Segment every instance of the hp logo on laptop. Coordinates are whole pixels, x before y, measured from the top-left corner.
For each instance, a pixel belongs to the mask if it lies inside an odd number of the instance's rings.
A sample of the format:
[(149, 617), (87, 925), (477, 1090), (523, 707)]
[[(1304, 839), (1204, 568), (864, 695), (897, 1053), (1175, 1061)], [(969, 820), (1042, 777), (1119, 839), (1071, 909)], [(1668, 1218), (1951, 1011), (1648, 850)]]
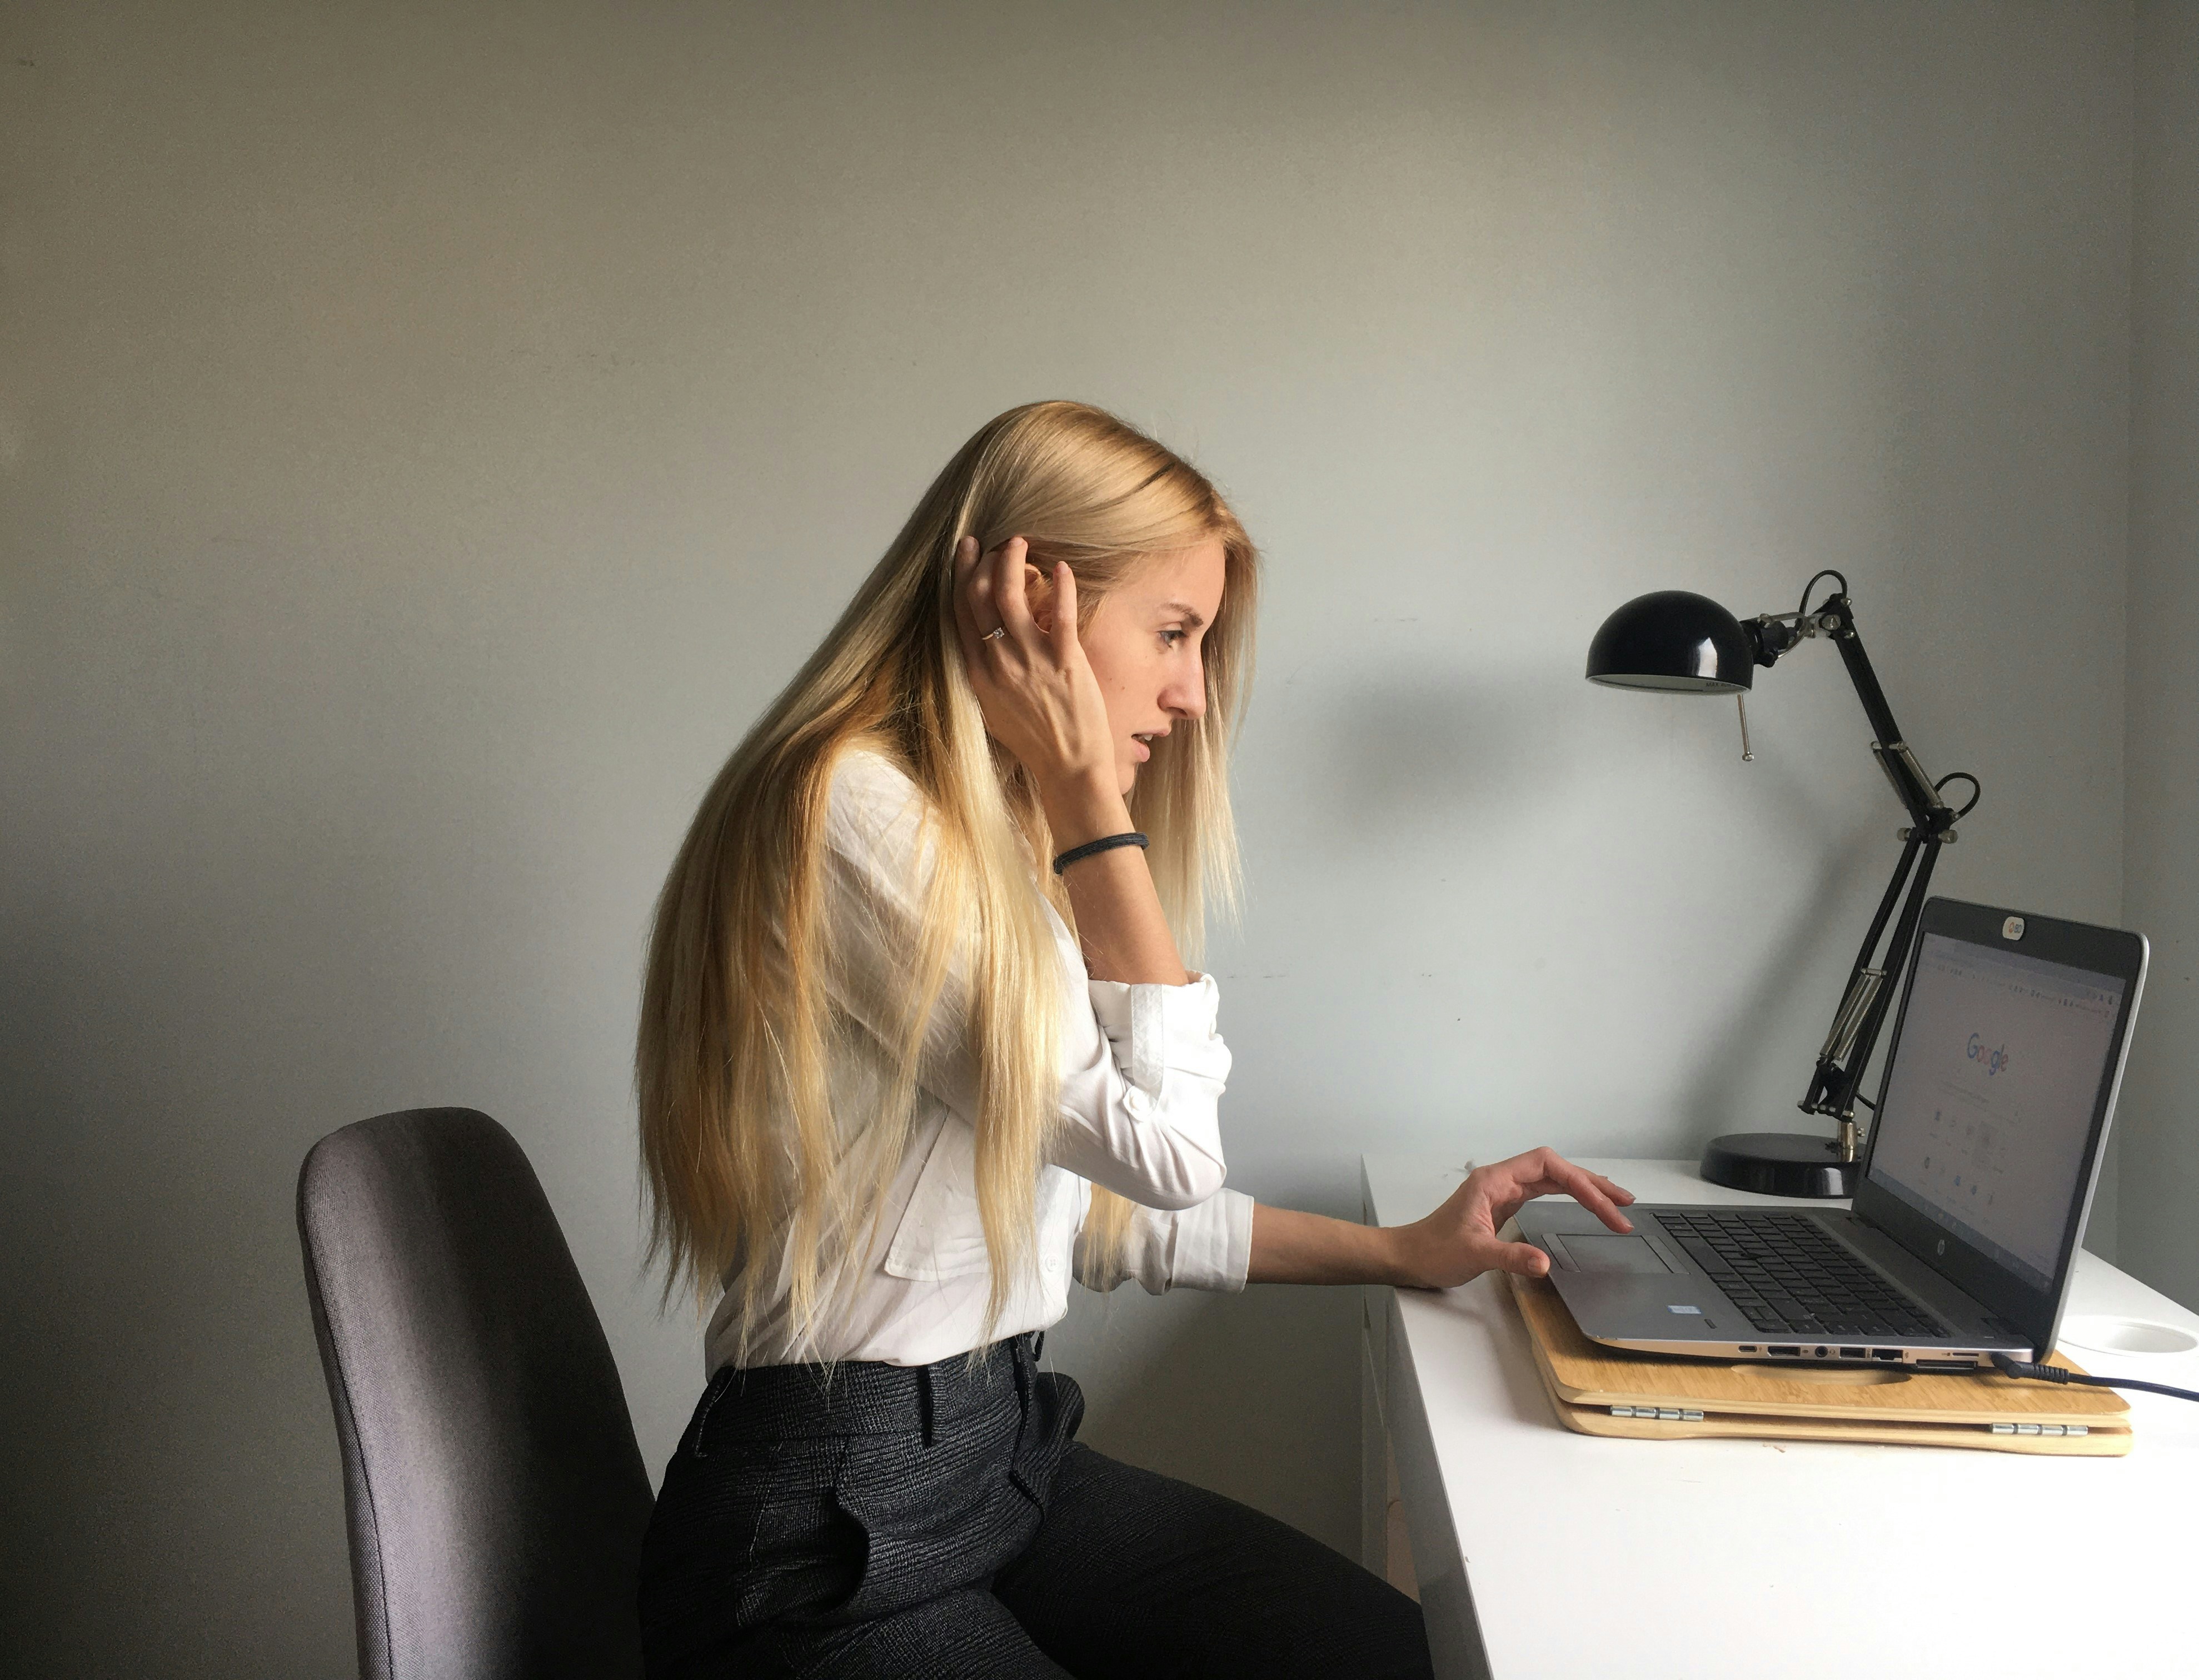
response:
[(2004, 919), (2002, 929), (2003, 936), (2009, 941), (2020, 940), (2023, 936), (2026, 926), (2024, 918), (2018, 916), (2009, 916)]

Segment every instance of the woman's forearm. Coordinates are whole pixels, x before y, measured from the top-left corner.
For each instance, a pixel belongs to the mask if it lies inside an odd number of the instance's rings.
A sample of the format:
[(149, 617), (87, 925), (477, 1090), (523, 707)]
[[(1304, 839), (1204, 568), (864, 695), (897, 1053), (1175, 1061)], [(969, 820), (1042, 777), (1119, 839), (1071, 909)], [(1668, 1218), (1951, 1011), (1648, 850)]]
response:
[[(1077, 935), (1092, 978), (1126, 983), (1184, 985), (1188, 980), (1142, 850), (1132, 846), (1098, 853), (1071, 865), (1062, 877), (1076, 917)], [(1064, 850), (1104, 836), (1127, 831), (1132, 825), (1122, 795), (1102, 778), (1087, 777), (1041, 787), (1041, 797), (1057, 847)]]
[(1408, 1275), (1400, 1255), (1399, 1232), (1260, 1204), (1254, 1209), (1248, 1282), (1266, 1283), (1412, 1285), (1416, 1280)]

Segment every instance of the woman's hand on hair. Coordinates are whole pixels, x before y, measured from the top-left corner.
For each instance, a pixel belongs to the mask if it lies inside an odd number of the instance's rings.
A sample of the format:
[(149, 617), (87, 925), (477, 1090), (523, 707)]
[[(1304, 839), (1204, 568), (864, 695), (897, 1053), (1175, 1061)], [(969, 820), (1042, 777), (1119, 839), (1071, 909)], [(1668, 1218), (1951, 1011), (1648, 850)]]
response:
[[(965, 665), (989, 732), (1024, 766), (1037, 784), (1059, 845), (1066, 847), (1129, 826), (1117, 776), (1115, 750), (1104, 697), (1078, 640), (1076, 579), (1066, 562), (1057, 564), (1051, 580), (1044, 580), (1028, 559), (1028, 544), (1018, 536), (981, 555), (975, 538), (965, 537), (956, 545), (954, 606)], [(1038, 578), (1045, 596), (1035, 610), (1030, 585)]]
[(1545, 1194), (1570, 1195), (1617, 1233), (1634, 1228), (1620, 1210), (1636, 1198), (1613, 1181), (1579, 1167), (1546, 1147), (1475, 1169), (1440, 1208), (1423, 1220), (1385, 1232), (1395, 1243), (1399, 1284), (1438, 1289), (1455, 1286), (1487, 1270), (1502, 1270), (1531, 1277), (1545, 1275), (1550, 1264), (1547, 1254), (1531, 1244), (1502, 1240), (1496, 1233), (1527, 1201)]

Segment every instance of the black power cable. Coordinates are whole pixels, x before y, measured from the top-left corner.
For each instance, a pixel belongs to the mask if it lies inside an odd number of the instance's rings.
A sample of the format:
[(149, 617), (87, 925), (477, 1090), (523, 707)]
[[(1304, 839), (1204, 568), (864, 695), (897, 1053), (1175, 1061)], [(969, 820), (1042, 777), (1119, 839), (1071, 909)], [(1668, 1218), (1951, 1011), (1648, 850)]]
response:
[(2019, 1361), (2003, 1354), (1992, 1354), (1993, 1363), (2004, 1374), (2012, 1378), (2102, 1387), (2139, 1390), (2190, 1401), (2199, 1401), (2199, 1392), (2133, 1379), (2111, 1379), (2076, 1373), (2060, 1367)]
[(1974, 775), (1968, 772), (1953, 772), (1941, 777), (1934, 785), (1934, 790), (1937, 792), (1944, 789), (1948, 783), (1958, 779), (1969, 782), (1974, 790), (1969, 800), (1954, 813), (1954, 820), (1957, 821), (1974, 809), (1981, 796), (1981, 785)]

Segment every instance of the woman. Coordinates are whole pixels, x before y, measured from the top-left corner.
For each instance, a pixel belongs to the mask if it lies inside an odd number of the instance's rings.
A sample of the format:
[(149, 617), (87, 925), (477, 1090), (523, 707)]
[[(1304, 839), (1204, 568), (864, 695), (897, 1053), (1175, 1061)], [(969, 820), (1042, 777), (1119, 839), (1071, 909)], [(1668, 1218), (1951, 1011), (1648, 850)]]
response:
[(1416, 1225), (1381, 1231), (1262, 1205), (1226, 1188), (1216, 1106), (1228, 1069), (1212, 977), (1188, 971), (1206, 901), (1235, 884), (1225, 759), (1249, 664), (1257, 556), (1242, 528), (1205, 478), (1159, 445), (1094, 408), (1048, 402), (1008, 411), (980, 430), (947, 467), (827, 639), (734, 754), (705, 799), (663, 890), (650, 951), (638, 1055), (642, 1137), (660, 1252), (702, 1298), (722, 1288), (706, 1338), (710, 1380), (668, 1469), (645, 1555), (641, 1609), (651, 1680), (740, 1675), (928, 1676), (1417, 1675), (1428, 1668), (1417, 1607), (1360, 1567), (1269, 1517), (1077, 1445), (1076, 1385), (1037, 1367), (1041, 1333), (1065, 1313), (1068, 1281), (1236, 1290), (1250, 1280), (1453, 1286), (1494, 1265), (1539, 1273), (1543, 1257), (1495, 1233), (1522, 1200), (1570, 1192), (1622, 1230), (1625, 1193), (1542, 1151), (1477, 1171), (1441, 1210)]

